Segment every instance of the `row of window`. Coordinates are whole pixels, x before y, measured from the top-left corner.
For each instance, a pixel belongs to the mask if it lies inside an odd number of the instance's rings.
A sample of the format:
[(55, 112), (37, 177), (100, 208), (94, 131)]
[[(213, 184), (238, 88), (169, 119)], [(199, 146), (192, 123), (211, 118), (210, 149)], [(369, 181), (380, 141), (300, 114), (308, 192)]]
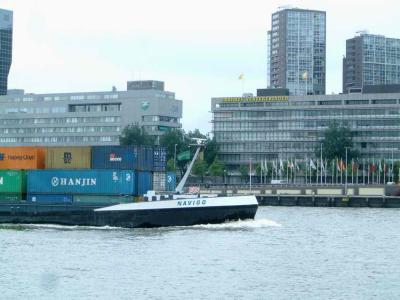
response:
[[(330, 120), (323, 120), (319, 121), (313, 120), (308, 121), (285, 121), (281, 122), (277, 121), (259, 121), (255, 122), (241, 121), (236, 121), (214, 122), (214, 131), (220, 131), (222, 130), (226, 131), (237, 130), (239, 131), (246, 130), (295, 130), (326, 129), (333, 122)], [(398, 118), (385, 120), (371, 120), (369, 117), (368, 120), (347, 120), (342, 122), (343, 125), (353, 129), (368, 127), (372, 129), (375, 128), (379, 129), (383, 127), (400, 127), (400, 121)]]
[(178, 118), (174, 117), (165, 116), (147, 115), (146, 116), (142, 116), (142, 121), (145, 122), (167, 122), (178, 123)]
[(65, 118), (35, 118), (13, 119), (0, 119), (0, 125), (10, 125), (33, 124), (54, 124), (77, 123), (113, 123), (122, 121), (120, 116), (103, 116), (101, 117), (81, 117), (69, 118), (71, 117)]
[(218, 111), (214, 112), (213, 117), (214, 121), (230, 119), (232, 121), (252, 119), (263, 119), (265, 120), (272, 119), (270, 120), (287, 118), (292, 120), (297, 118), (314, 117), (314, 118), (327, 117), (339, 118), (348, 116), (352, 118), (360, 117), (365, 118), (388, 116), (400, 116), (400, 108), (374, 109), (333, 109), (335, 108), (327, 110), (283, 110), (261, 111)]
[(0, 134), (33, 134), (54, 133), (75, 133), (98, 132), (121, 132), (121, 126), (81, 126), (79, 127), (50, 127), (28, 128), (0, 128)]
[[(395, 99), (377, 99), (373, 100), (335, 100), (313, 101), (299, 101), (277, 102), (254, 102), (232, 103), (217, 103), (215, 108), (227, 108), (250, 107), (278, 106), (312, 106), (316, 105), (320, 106), (331, 105), (367, 105), (371, 104), (376, 105), (397, 104), (399, 100)], [(312, 87), (311, 84), (307, 89), (311, 91)], [(300, 82), (302, 86), (306, 87), (305, 83)], [(400, 70), (399, 72), (399, 79), (400, 77)], [(314, 80), (319, 83), (318, 80)], [(290, 85), (289, 80), (288, 83)]]
[(88, 99), (86, 100), (107, 99), (118, 99), (118, 94), (93, 94), (89, 95), (72, 95), (66, 96), (68, 95), (62, 96), (64, 95), (50, 96), (32, 96), (16, 97), (12, 99), (12, 102), (28, 102), (41, 100), (44, 101), (58, 101), (79, 100), (83, 100)]
[(93, 142), (118, 142), (120, 137), (116, 136), (63, 136), (61, 137), (0, 137), (0, 143), (59, 143), (57, 144), (64, 143), (70, 143)]
[(121, 109), (121, 103), (112, 104), (108, 103), (104, 104), (87, 104), (69, 105), (69, 112), (108, 112), (112, 111), (113, 112), (122, 110)]

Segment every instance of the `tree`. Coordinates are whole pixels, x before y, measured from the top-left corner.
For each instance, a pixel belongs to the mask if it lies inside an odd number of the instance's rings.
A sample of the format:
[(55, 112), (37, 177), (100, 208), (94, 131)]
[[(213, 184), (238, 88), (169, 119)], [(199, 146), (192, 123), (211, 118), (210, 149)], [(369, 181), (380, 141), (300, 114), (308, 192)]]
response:
[(224, 173), (225, 166), (216, 156), (212, 164), (210, 165), (209, 170), (210, 175), (215, 176), (222, 176)]
[(130, 124), (125, 127), (122, 132), (119, 138), (120, 144), (123, 145), (154, 145), (154, 137), (151, 136), (147, 134), (143, 127), (141, 127), (137, 124)]
[(189, 131), (186, 135), (186, 137), (190, 139), (193, 138), (198, 138), (207, 139), (207, 136), (203, 134), (198, 130), (200, 129), (196, 129), (193, 131)]
[(207, 139), (204, 152), (204, 160), (208, 163), (206, 164), (211, 165), (214, 161), (217, 156), (218, 150), (217, 144), (215, 140), (215, 138), (211, 139)]
[(174, 168), (174, 162), (173, 158), (169, 159), (167, 162), (166, 171), (169, 172), (176, 172), (176, 164)]
[(207, 165), (205, 161), (201, 159), (197, 159), (193, 166), (191, 173), (195, 175), (200, 176), (201, 176), (203, 183), (203, 178), (207, 171)]
[[(334, 122), (329, 125), (328, 130), (325, 130), (323, 140), (321, 141), (322, 147), (322, 155), (324, 159), (333, 160), (337, 158), (345, 160), (346, 156), (346, 148), (348, 148), (347, 153), (347, 162), (351, 161), (354, 157), (355, 160), (359, 155), (358, 151), (351, 148), (353, 147), (352, 136), (350, 129), (348, 127), (340, 126), (335, 122)], [(316, 157), (320, 159), (321, 151), (321, 146), (317, 145), (315, 152)]]
[(249, 169), (247, 165), (241, 165), (239, 169), (239, 171), (241, 175), (241, 180), (245, 180), (246, 183), (247, 181), (247, 179), (249, 175)]
[(167, 132), (161, 136), (160, 141), (160, 145), (166, 147), (167, 151), (167, 160), (172, 159), (174, 159), (175, 151), (175, 144), (176, 146), (176, 152), (177, 154), (181, 152), (186, 149), (188, 145), (185, 141), (184, 134), (184, 132), (180, 130), (174, 130)]

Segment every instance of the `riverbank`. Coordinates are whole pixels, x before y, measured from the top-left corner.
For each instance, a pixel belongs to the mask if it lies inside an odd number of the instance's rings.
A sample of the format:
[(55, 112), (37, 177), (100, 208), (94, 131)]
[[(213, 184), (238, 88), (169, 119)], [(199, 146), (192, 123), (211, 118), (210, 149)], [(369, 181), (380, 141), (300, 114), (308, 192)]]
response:
[(253, 187), (251, 190), (249, 186), (225, 187), (201, 190), (201, 193), (225, 194), (232, 195), (254, 194), (257, 198), (259, 205), (280, 206), (294, 206), (317, 207), (362, 207), (385, 208), (400, 208), (400, 186), (394, 185), (389, 186), (379, 185), (351, 185), (347, 186), (341, 185), (313, 186), (271, 185)]

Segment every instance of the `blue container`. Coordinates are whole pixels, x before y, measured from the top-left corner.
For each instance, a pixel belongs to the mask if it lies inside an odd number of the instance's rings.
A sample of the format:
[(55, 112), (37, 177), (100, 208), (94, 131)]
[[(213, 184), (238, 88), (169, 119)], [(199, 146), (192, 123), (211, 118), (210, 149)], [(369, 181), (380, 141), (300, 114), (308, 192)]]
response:
[(147, 146), (140, 146), (136, 149), (138, 149), (137, 154), (137, 170), (144, 171), (153, 171), (154, 157), (153, 147)]
[(27, 189), (28, 193), (53, 194), (72, 194), (125, 195), (133, 195), (135, 191), (135, 175), (134, 171), (116, 170), (34, 170), (27, 172)]
[(137, 174), (137, 195), (141, 196), (146, 193), (147, 193), (148, 190), (152, 190), (153, 185), (152, 174), (151, 172), (147, 171), (138, 171)]
[(27, 201), (31, 203), (56, 204), (71, 204), (73, 199), (72, 195), (54, 194), (28, 194), (27, 197)]
[(175, 191), (176, 185), (176, 173), (174, 172), (167, 172), (166, 175), (166, 191)]
[(153, 151), (154, 163), (153, 161), (154, 166), (153, 167), (153, 171), (158, 172), (164, 172), (166, 168), (167, 160), (167, 151), (165, 147), (161, 147), (157, 146), (155, 147), (154, 147)]
[(137, 169), (138, 152), (138, 148), (135, 146), (93, 146), (92, 149), (92, 169), (116, 169), (133, 170)]

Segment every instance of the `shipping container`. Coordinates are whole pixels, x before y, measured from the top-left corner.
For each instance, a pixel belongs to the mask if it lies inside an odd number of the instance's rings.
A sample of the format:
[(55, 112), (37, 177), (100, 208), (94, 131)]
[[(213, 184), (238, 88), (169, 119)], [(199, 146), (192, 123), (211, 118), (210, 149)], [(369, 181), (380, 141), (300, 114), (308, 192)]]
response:
[(176, 173), (174, 172), (167, 172), (166, 175), (166, 191), (175, 191), (176, 185)]
[(137, 168), (137, 157), (138, 155), (136, 146), (93, 146), (92, 149), (92, 169), (113, 169), (136, 170)]
[(28, 193), (57, 194), (97, 194), (120, 195), (133, 195), (135, 191), (135, 175), (134, 171), (116, 170), (33, 170), (27, 172), (27, 189)]
[(123, 203), (130, 203), (134, 202), (134, 197), (132, 196), (127, 195), (123, 196), (115, 195), (73, 195), (73, 204), (76, 205), (111, 205)]
[(154, 159), (153, 166), (153, 171), (156, 172), (164, 172), (166, 168), (167, 162), (167, 151), (165, 147), (156, 146), (153, 150), (153, 161)]
[(91, 169), (91, 147), (48, 147), (46, 152), (45, 161), (45, 165), (46, 169)]
[(153, 190), (156, 191), (166, 191), (166, 173), (164, 172), (154, 172), (153, 175)]
[(16, 201), (20, 201), (25, 199), (24, 198), (22, 194), (18, 193), (1, 193), (0, 196), (0, 202)]
[(58, 194), (28, 194), (27, 197), (27, 202), (33, 203), (52, 204), (71, 204), (72, 202), (72, 195)]
[(141, 196), (146, 193), (148, 192), (146, 191), (152, 190), (153, 185), (152, 180), (152, 173), (148, 171), (138, 171), (137, 174), (137, 195)]
[(151, 171), (153, 170), (154, 156), (153, 147), (147, 146), (140, 146), (138, 147), (137, 148), (137, 170), (144, 171)]
[(19, 194), (26, 193), (26, 172), (22, 170), (0, 170), (0, 193), (15, 193)]
[(0, 147), (0, 169), (19, 169), (23, 170), (36, 169), (43, 169), (45, 165), (45, 148), (37, 147)]

